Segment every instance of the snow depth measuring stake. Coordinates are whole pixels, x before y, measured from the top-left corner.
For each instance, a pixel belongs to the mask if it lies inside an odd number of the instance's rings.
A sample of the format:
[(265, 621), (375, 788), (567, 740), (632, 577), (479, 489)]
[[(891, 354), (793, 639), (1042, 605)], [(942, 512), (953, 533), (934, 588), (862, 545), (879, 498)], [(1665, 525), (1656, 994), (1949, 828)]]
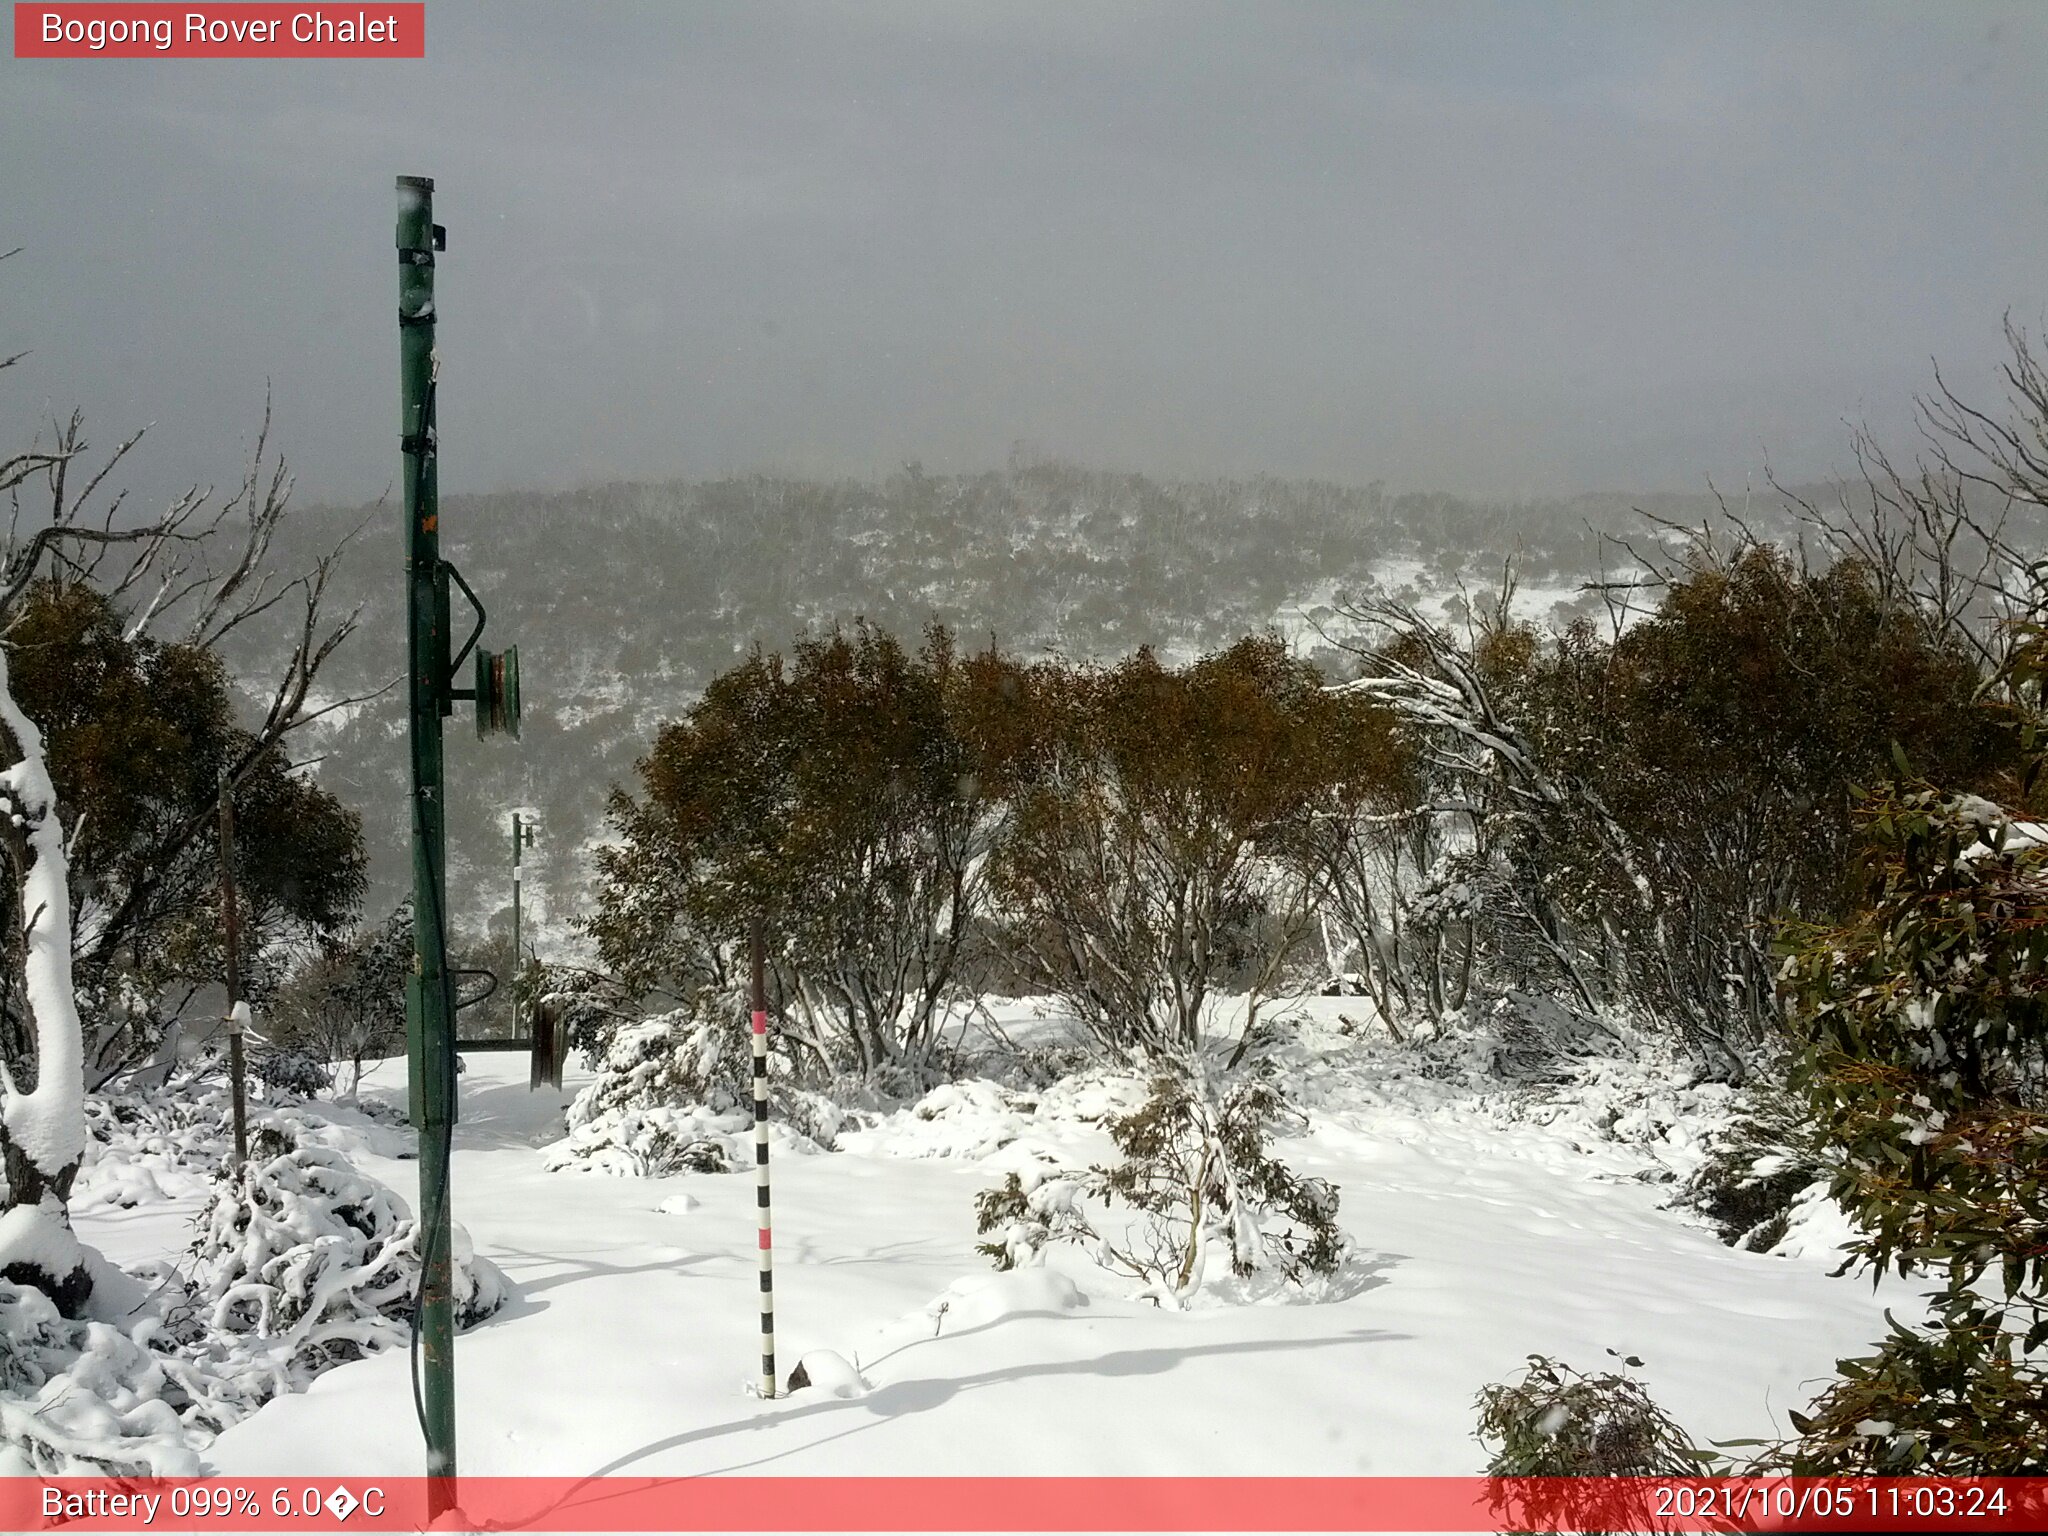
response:
[(757, 917), (751, 929), (751, 1027), (754, 1099), (754, 1122), (757, 1177), (758, 1232), (763, 1396), (773, 1400), (777, 1390), (774, 1342), (772, 1272), (772, 1228), (770, 1198), (768, 1129), (768, 1068), (764, 938), (762, 921)]
[[(414, 1380), (416, 1409), (426, 1444), (430, 1518), (453, 1507), (456, 1472), (450, 1156), (456, 1109), (456, 979), (447, 962), (443, 724), (458, 698), (475, 699), (478, 735), (518, 734), (519, 698), (516, 648), (497, 655), (478, 651), (474, 688), (455, 689), (456, 672), (474, 649), (485, 622), (484, 608), (454, 568), (439, 555), (436, 400), (439, 360), (435, 345), (435, 253), (446, 249), (445, 230), (432, 222), (432, 179), (405, 175), (397, 179), (402, 476), (408, 620), (408, 667), (413, 818), (414, 964), (406, 985), (410, 1101), (419, 1140), (422, 1274), (414, 1312)], [(475, 610), (475, 627), (451, 659), (450, 582)]]

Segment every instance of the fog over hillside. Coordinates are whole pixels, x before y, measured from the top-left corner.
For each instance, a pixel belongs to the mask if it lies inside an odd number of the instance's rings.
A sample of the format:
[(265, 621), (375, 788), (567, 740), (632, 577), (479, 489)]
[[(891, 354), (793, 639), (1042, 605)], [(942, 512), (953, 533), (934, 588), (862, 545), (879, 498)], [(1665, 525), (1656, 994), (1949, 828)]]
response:
[[(1016, 654), (1112, 659), (1145, 645), (1182, 660), (1271, 629), (1334, 667), (1319, 634), (1346, 593), (1404, 594), (1425, 612), (1451, 619), (1515, 570), (1519, 615), (1551, 628), (1604, 609), (1584, 585), (1628, 567), (1627, 541), (1675, 537), (1654, 520), (1696, 527), (1724, 517), (1716, 495), (1599, 495), (1512, 504), (1283, 478), (1190, 481), (1094, 470), (1015, 455), (1007, 468), (976, 475), (930, 475), (913, 463), (881, 483), (759, 477), (446, 498), (443, 547), (490, 607), (492, 644), (520, 646), (525, 715), (521, 742), (476, 742), (461, 728), (451, 744), (451, 886), (465, 927), (501, 926), (510, 919), (508, 811), (531, 807), (541, 826), (526, 872), (531, 932), (547, 950), (566, 947), (609, 786), (627, 784), (659, 724), (684, 710), (708, 680), (756, 645), (778, 651), (799, 634), (864, 617), (906, 637), (941, 622), (974, 646), (990, 638)], [(293, 514), (278, 542), (283, 565), (296, 569), (359, 524), (333, 588), (335, 608), (363, 604), (363, 625), (322, 673), (325, 692), (339, 698), (400, 674), (404, 645), (396, 503), (367, 508), (309, 508)], [(401, 898), (407, 875), (403, 699), (396, 691), (332, 718), (318, 744), (320, 778), (366, 816), (375, 884), (364, 911), (373, 916)], [(1729, 507), (1760, 532), (1790, 530), (1780, 495), (1724, 494)]]

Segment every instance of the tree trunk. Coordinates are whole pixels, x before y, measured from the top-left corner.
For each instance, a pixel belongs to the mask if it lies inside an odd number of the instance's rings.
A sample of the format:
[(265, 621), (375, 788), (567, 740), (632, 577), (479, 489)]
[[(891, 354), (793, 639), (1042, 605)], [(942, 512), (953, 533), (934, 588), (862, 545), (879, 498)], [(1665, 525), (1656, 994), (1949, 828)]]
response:
[(92, 1286), (82, 1250), (70, 1230), (66, 1200), (88, 1142), (83, 1109), (83, 1042), (71, 977), (72, 927), (63, 836), (39, 731), (12, 700), (4, 649), (0, 649), (0, 748), (12, 765), (0, 774), (0, 842), (12, 867), (21, 927), (8, 954), (32, 1029), (34, 1082), (25, 1089), (16, 1074), (0, 1063), (0, 1161), (8, 1186), (0, 1207), (0, 1278), (40, 1289), (68, 1316), (79, 1316)]

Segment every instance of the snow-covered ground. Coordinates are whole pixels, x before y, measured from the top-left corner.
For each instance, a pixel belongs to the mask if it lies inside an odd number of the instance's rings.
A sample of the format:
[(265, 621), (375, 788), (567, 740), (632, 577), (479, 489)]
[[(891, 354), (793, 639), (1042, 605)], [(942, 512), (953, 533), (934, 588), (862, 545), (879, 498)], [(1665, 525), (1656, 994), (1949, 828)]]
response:
[[(1632, 1352), (1652, 1393), (1697, 1435), (1719, 1440), (1774, 1432), (1834, 1362), (1880, 1336), (1882, 1303), (1910, 1293), (1832, 1277), (1824, 1241), (1791, 1258), (1733, 1251), (1664, 1203), (1660, 1170), (1690, 1167), (1698, 1133), (1724, 1112), (1726, 1090), (1622, 1071), (1544, 1106), (1402, 1070), (1400, 1051), (1338, 1035), (1334, 1023), (1356, 1000), (1316, 999), (1317, 1045), (1289, 1068), (1312, 1130), (1278, 1147), (1292, 1167), (1336, 1182), (1356, 1258), (1320, 1295), (1232, 1301), (1213, 1292), (1181, 1314), (1128, 1299), (1129, 1285), (1070, 1250), (1053, 1250), (1047, 1267), (997, 1275), (974, 1252), (974, 1194), (1034, 1159), (1106, 1159), (1108, 1139), (1087, 1117), (1130, 1101), (1137, 1085), (1095, 1077), (1025, 1097), (983, 1082), (959, 1085), (840, 1140), (836, 1153), (781, 1156), (774, 1167), (777, 1316), (783, 1375), (808, 1351), (835, 1350), (859, 1375), (766, 1402), (756, 1395), (755, 1181), (744, 1174), (635, 1178), (543, 1167), (573, 1090), (529, 1092), (521, 1057), (470, 1056), (454, 1165), (455, 1216), (517, 1288), (505, 1309), (458, 1341), (460, 1450), (465, 1473), (1470, 1474), (1481, 1467), (1472, 1433), (1474, 1393), (1541, 1352), (1596, 1370)], [(231, 1428), (202, 1453), (219, 1474), (400, 1474), (422, 1469), (404, 1351), (339, 1367)], [(199, 1191), (166, 1174), (160, 1194), (129, 1209), (83, 1200), (79, 1235), (130, 1265), (178, 1252)], [(411, 1199), (417, 1193), (410, 1132), (340, 1108), (325, 1139)], [(371, 1074), (365, 1095), (402, 1103), (403, 1062)]]

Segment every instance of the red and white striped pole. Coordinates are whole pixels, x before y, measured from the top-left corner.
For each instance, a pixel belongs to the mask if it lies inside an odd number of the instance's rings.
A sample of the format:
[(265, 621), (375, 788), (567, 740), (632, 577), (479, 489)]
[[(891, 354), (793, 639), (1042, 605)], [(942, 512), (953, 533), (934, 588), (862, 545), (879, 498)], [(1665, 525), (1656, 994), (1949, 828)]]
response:
[(768, 1067), (764, 937), (762, 920), (756, 916), (751, 935), (752, 1040), (755, 1144), (757, 1172), (758, 1238), (761, 1327), (762, 1396), (773, 1399), (777, 1390), (773, 1322), (772, 1247), (768, 1131)]

